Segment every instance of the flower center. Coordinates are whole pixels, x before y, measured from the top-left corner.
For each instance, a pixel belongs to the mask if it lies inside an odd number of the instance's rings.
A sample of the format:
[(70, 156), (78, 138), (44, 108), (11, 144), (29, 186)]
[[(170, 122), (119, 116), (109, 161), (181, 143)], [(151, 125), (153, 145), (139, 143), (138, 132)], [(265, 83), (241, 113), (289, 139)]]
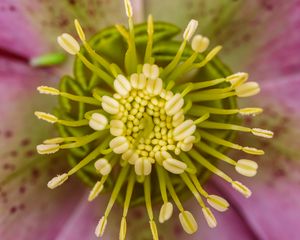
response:
[(217, 175), (246, 197), (251, 196), (251, 190), (238, 181), (234, 180), (215, 165), (215, 161), (223, 161), (234, 167), (237, 172), (250, 178), (255, 175), (258, 167), (257, 163), (248, 159), (236, 160), (224, 154), (225, 149), (230, 148), (254, 155), (265, 154), (262, 150), (231, 142), (234, 131), (246, 132), (260, 137), (271, 138), (274, 134), (268, 130), (239, 126), (237, 115), (255, 115), (263, 111), (259, 108), (236, 108), (236, 98), (253, 96), (259, 92), (259, 85), (255, 82), (247, 82), (249, 74), (243, 73), (231, 74), (216, 57), (222, 47), (218, 46), (208, 51), (209, 39), (200, 35), (194, 35), (197, 27), (197, 20), (191, 20), (183, 33), (183, 41), (180, 43), (172, 39), (179, 31), (175, 26), (164, 23), (154, 23), (150, 14), (147, 24), (133, 25), (130, 0), (124, 0), (128, 20), (129, 30), (120, 25), (102, 31), (87, 42), (79, 21), (75, 20), (76, 30), (83, 44), (82, 51), (78, 42), (70, 35), (65, 33), (58, 37), (58, 42), (63, 49), (77, 57), (74, 64), (74, 78), (65, 75), (61, 80), (59, 89), (42, 85), (37, 90), (44, 94), (56, 95), (60, 97), (60, 107), (55, 115), (42, 112), (34, 112), (38, 118), (58, 125), (60, 137), (45, 140), (43, 144), (37, 145), (37, 151), (41, 154), (54, 153), (61, 149), (69, 149), (68, 159), (72, 167), (69, 171), (53, 178), (48, 184), (48, 188), (55, 188), (61, 185), (71, 176), (76, 173), (86, 182), (93, 186), (88, 201), (95, 199), (104, 189), (112, 193), (104, 214), (98, 224), (95, 232), (97, 236), (102, 236), (106, 227), (110, 212), (116, 200), (120, 199), (123, 206), (123, 213), (120, 228), (120, 239), (125, 239), (127, 222), (126, 218), (130, 206), (145, 203), (153, 239), (159, 239), (152, 207), (154, 201), (162, 204), (158, 219), (161, 224), (172, 217), (174, 203), (180, 212), (179, 219), (184, 230), (189, 234), (197, 232), (197, 224), (191, 212), (185, 210), (180, 200), (187, 190), (195, 197), (209, 226), (216, 227), (217, 221), (207, 204), (216, 210), (222, 212), (228, 210), (229, 204), (223, 197), (209, 194), (202, 186), (202, 179), (210, 172)]

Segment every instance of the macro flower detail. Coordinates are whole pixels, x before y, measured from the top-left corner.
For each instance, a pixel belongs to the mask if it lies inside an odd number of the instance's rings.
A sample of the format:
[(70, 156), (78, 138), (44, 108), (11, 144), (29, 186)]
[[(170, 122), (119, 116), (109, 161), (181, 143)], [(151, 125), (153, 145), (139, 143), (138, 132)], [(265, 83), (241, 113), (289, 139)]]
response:
[(222, 196), (210, 195), (202, 186), (208, 172), (216, 174), (247, 198), (251, 196), (251, 190), (239, 181), (233, 179), (215, 165), (215, 159), (229, 163), (240, 174), (247, 177), (256, 176), (258, 165), (255, 161), (247, 159), (237, 160), (225, 155), (225, 151), (231, 148), (253, 155), (262, 155), (265, 151), (251, 147), (232, 143), (235, 131), (250, 133), (258, 137), (273, 138), (273, 132), (258, 128), (251, 128), (239, 125), (239, 116), (257, 115), (263, 111), (259, 108), (237, 108), (236, 99), (253, 96), (261, 91), (257, 82), (247, 82), (249, 74), (240, 72), (232, 74), (216, 56), (223, 47), (217, 46), (208, 51), (210, 41), (207, 37), (196, 34), (198, 24), (197, 20), (191, 20), (182, 35), (183, 41), (179, 42), (173, 39), (179, 31), (177, 27), (167, 23), (153, 22), (151, 14), (146, 24), (134, 25), (132, 17), (132, 8), (129, 0), (124, 0), (129, 28), (119, 25), (101, 31), (88, 41), (78, 20), (75, 20), (75, 26), (83, 47), (67, 32), (57, 38), (58, 44), (68, 53), (76, 56), (74, 67), (74, 78), (65, 75), (61, 80), (59, 89), (47, 86), (37, 87), (40, 94), (59, 96), (60, 104), (55, 113), (34, 112), (38, 118), (57, 125), (61, 136), (46, 140), (36, 148), (39, 154), (51, 154), (64, 149), (69, 150), (68, 159), (72, 167), (67, 173), (62, 173), (49, 181), (48, 187), (52, 189), (61, 185), (75, 173), (92, 187), (88, 200), (92, 201), (103, 191), (112, 192), (103, 217), (99, 220), (95, 233), (98, 237), (102, 237), (109, 220), (109, 214), (116, 201), (120, 202), (124, 209), (120, 226), (120, 239), (126, 239), (127, 217), (129, 207), (144, 203), (149, 217), (149, 225), (154, 240), (159, 238), (152, 206), (155, 202), (161, 204), (158, 220), (163, 223), (171, 218), (173, 213), (173, 202), (179, 211), (179, 220), (184, 230), (189, 234), (196, 233), (198, 226), (192, 212), (185, 209), (180, 199), (182, 193), (188, 192), (192, 194), (199, 204), (209, 227), (213, 228), (217, 226), (217, 221), (208, 205), (219, 212), (228, 210), (229, 204)]

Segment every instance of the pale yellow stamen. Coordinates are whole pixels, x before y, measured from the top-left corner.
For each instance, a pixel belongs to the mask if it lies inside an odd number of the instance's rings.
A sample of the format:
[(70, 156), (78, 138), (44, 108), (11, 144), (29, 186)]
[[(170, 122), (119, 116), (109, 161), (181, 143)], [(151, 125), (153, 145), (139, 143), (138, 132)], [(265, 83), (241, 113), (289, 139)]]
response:
[(241, 85), (236, 86), (235, 89), (236, 93), (238, 97), (248, 97), (253, 96), (259, 93), (260, 92), (260, 88), (258, 84), (259, 83), (253, 82), (248, 82)]
[(235, 168), (237, 172), (243, 175), (248, 177), (252, 177), (256, 175), (258, 166), (257, 163), (251, 160), (243, 159), (239, 160), (238, 160), (236, 165)]
[(41, 145), (37, 145), (36, 149), (39, 154), (52, 154), (56, 152), (60, 149), (60, 146), (57, 144), (39, 144)]
[(208, 38), (206, 37), (204, 37), (200, 35), (195, 35), (193, 38), (192, 43), (191, 45), (193, 50), (198, 53), (202, 53), (202, 52), (206, 51), (206, 50), (208, 47), (210, 42)]
[(101, 130), (105, 129), (105, 128), (107, 125), (108, 121), (106, 117), (102, 114), (98, 113), (94, 113), (91, 115), (91, 119), (89, 121), (89, 126), (93, 129), (97, 131), (101, 131)]
[(79, 53), (80, 49), (80, 47), (78, 43), (70, 34), (64, 33), (61, 36), (57, 37), (57, 41), (60, 46), (71, 55), (75, 55)]
[(47, 185), (49, 187), (47, 188), (53, 189), (63, 184), (68, 178), (68, 174), (64, 173), (65, 174), (59, 175), (50, 180)]

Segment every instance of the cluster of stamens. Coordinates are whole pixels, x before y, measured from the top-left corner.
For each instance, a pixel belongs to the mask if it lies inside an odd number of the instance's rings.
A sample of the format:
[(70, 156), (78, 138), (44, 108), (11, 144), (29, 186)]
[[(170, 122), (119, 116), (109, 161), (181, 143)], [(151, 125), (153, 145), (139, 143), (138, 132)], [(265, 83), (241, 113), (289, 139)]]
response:
[[(103, 84), (114, 89), (105, 93), (96, 88), (91, 90), (91, 96), (77, 95), (51, 87), (45, 86), (38, 87), (39, 93), (59, 96), (70, 101), (93, 106), (94, 110), (87, 111), (79, 120), (65, 120), (49, 113), (35, 112), (37, 118), (71, 128), (90, 127), (93, 133), (81, 136), (59, 137), (45, 140), (43, 144), (37, 145), (37, 151), (41, 154), (54, 153), (61, 149), (79, 148), (100, 139), (100, 144), (73, 167), (70, 171), (53, 178), (47, 185), (51, 189), (63, 184), (69, 177), (91, 163), (100, 177), (91, 190), (89, 201), (95, 199), (101, 192), (115, 165), (119, 163), (121, 169), (114, 184), (108, 206), (98, 224), (95, 232), (97, 236), (102, 236), (107, 224), (107, 219), (117, 197), (123, 187), (127, 183), (120, 233), (120, 240), (125, 239), (127, 226), (126, 219), (134, 188), (143, 187), (146, 207), (153, 239), (158, 240), (158, 235), (152, 209), (151, 185), (152, 171), (156, 171), (162, 202), (158, 221), (162, 223), (171, 218), (173, 211), (173, 205), (169, 198), (173, 200), (179, 211), (179, 219), (184, 230), (190, 234), (197, 232), (197, 224), (191, 212), (185, 210), (172, 183), (173, 176), (179, 178), (195, 197), (209, 226), (216, 227), (217, 222), (212, 212), (203, 199), (214, 209), (222, 212), (228, 210), (229, 204), (223, 197), (208, 194), (201, 184), (197, 165), (200, 165), (228, 182), (236, 190), (246, 197), (251, 196), (251, 191), (241, 183), (235, 180), (219, 169), (207, 158), (212, 157), (232, 165), (238, 173), (250, 177), (256, 175), (258, 164), (250, 159), (234, 160), (212, 146), (217, 145), (242, 151), (247, 154), (258, 155), (265, 154), (262, 150), (236, 144), (210, 132), (210, 130), (249, 132), (259, 137), (272, 138), (273, 132), (257, 128), (250, 128), (234, 124), (215, 121), (211, 119), (211, 115), (217, 116), (242, 115), (255, 115), (263, 111), (259, 108), (224, 109), (200, 103), (210, 101), (221, 101), (227, 98), (253, 96), (259, 92), (259, 85), (255, 82), (248, 82), (248, 73), (238, 73), (212, 80), (187, 83), (181, 80), (185, 73), (205, 67), (221, 49), (219, 45), (206, 54), (199, 63), (198, 56), (206, 51), (209, 45), (209, 39), (200, 35), (193, 36), (197, 27), (197, 21), (191, 20), (183, 34), (183, 41), (173, 59), (163, 68), (156, 64), (152, 55), (154, 28), (152, 17), (148, 18), (147, 31), (148, 37), (143, 64), (138, 64), (131, 5), (129, 0), (124, 0), (129, 23), (129, 31), (118, 24), (116, 29), (129, 45), (124, 60), (125, 70), (121, 70), (116, 64), (111, 64), (102, 56), (91, 48), (79, 23), (75, 20), (76, 29), (86, 51), (97, 64), (92, 63), (81, 51), (79, 43), (70, 35), (65, 33), (58, 37), (58, 42), (62, 48), (79, 59), (91, 72), (101, 79)], [(190, 39), (193, 52), (189, 58), (182, 60), (184, 50)]]

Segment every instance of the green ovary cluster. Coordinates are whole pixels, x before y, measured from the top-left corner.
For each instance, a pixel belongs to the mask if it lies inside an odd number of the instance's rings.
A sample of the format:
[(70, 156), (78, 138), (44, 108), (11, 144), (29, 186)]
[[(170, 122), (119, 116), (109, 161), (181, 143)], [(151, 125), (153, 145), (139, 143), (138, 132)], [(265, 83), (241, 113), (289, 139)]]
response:
[[(177, 28), (169, 24), (154, 23), (150, 15), (147, 24), (133, 25), (131, 4), (128, 0), (124, 0), (129, 23), (129, 30), (120, 25), (100, 32), (91, 41), (87, 41), (79, 22), (75, 20), (76, 29), (84, 48), (70, 35), (65, 33), (58, 37), (58, 44), (69, 53), (77, 56), (74, 66), (75, 78), (67, 77), (62, 78), (60, 89), (46, 86), (37, 87), (40, 93), (60, 96), (61, 107), (56, 115), (42, 112), (34, 112), (38, 118), (58, 125), (61, 136), (46, 140), (36, 148), (40, 154), (51, 154), (63, 149), (69, 150), (68, 157), (73, 167), (66, 173), (61, 174), (49, 181), (48, 187), (52, 189), (61, 185), (72, 175), (77, 173), (86, 181), (93, 184), (88, 200), (92, 201), (104, 190), (112, 193), (106, 209), (95, 230), (97, 236), (102, 236), (107, 225), (109, 213), (117, 199), (121, 199), (123, 210), (119, 239), (125, 239), (127, 226), (126, 216), (131, 205), (145, 203), (153, 239), (159, 239), (152, 207), (154, 201), (162, 204), (158, 219), (161, 224), (172, 217), (174, 203), (180, 212), (179, 219), (184, 230), (189, 234), (196, 232), (198, 227), (192, 213), (184, 209), (181, 202), (182, 194), (188, 191), (195, 197), (209, 226), (216, 227), (217, 222), (210, 207), (221, 212), (228, 210), (229, 204), (222, 196), (210, 195), (202, 186), (202, 178), (207, 171), (214, 173), (230, 184), (236, 190), (246, 197), (251, 196), (251, 191), (239, 181), (234, 180), (215, 165), (216, 160), (223, 161), (234, 167), (237, 172), (250, 178), (256, 174), (258, 165), (255, 161), (244, 159), (235, 160), (224, 154), (225, 149), (230, 148), (242, 151), (246, 154), (263, 155), (263, 151), (252, 147), (244, 146), (231, 142), (233, 131), (247, 132), (260, 137), (271, 138), (273, 133), (265, 129), (244, 127), (237, 124), (238, 115), (255, 115), (263, 111), (259, 108), (246, 108), (240, 109), (236, 107), (236, 98), (253, 96), (259, 92), (259, 85), (255, 82), (247, 82), (249, 74), (243, 73), (230, 74), (216, 56), (221, 49), (219, 45), (208, 52), (209, 38), (195, 34), (198, 22), (192, 19), (183, 33), (183, 41), (180, 43), (172, 39), (177, 33)], [(105, 48), (98, 49), (102, 42), (110, 42)], [(159, 186), (151, 189), (152, 184)]]

